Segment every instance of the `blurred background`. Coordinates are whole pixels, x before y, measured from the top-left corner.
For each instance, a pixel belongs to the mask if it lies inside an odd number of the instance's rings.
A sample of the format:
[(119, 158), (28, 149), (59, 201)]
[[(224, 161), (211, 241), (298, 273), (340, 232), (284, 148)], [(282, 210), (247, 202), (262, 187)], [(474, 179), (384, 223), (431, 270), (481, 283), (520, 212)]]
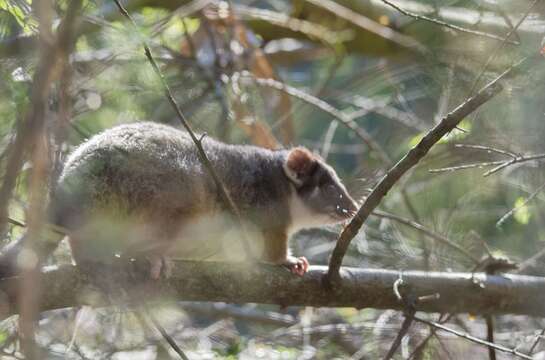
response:
[[(449, 112), (519, 60), (540, 53), (545, 32), (545, 5), (543, 1), (512, 0), (385, 1), (375, 0), (219, 1), (139, 0), (123, 2), (138, 26), (139, 33), (120, 13), (113, 1), (0, 0), (0, 170), (4, 183), (0, 195), (9, 219), (2, 234), (5, 245), (25, 232), (33, 202), (43, 205), (67, 155), (80, 143), (113, 125), (146, 120), (181, 126), (144, 52), (141, 40), (147, 41), (178, 103), (194, 129), (229, 143), (246, 143), (277, 149), (301, 144), (321, 155), (336, 169), (355, 198), (364, 199), (383, 174)], [(519, 264), (519, 273), (545, 275), (545, 178), (542, 161), (545, 157), (545, 66), (540, 62), (522, 68), (519, 74), (504, 81), (504, 91), (467, 117), (394, 187), (354, 240), (343, 264), (358, 267), (404, 270), (472, 271), (481, 257), (506, 257)], [(342, 358), (373, 359), (383, 356), (399, 331), (403, 314), (393, 311), (312, 308), (182, 302), (154, 309), (158, 319), (191, 359), (231, 358), (252, 359), (325, 359)], [(91, 310), (67, 309), (41, 313), (35, 337), (46, 358), (95, 359), (165, 359), (175, 355), (158, 332), (143, 323), (132, 309), (121, 307)], [(394, 359), (487, 358), (487, 349), (451, 335), (433, 335), (425, 325), (412, 325)], [(545, 325), (539, 317), (503, 316), (496, 318), (496, 340), (507, 346), (538, 352), (545, 348), (535, 340)], [(311, 264), (326, 264), (341, 228), (332, 227), (301, 231), (291, 242), (295, 254), (307, 256)], [(0, 358), (21, 358), (16, 316), (0, 323)], [(449, 317), (449, 325), (485, 338), (486, 326), (483, 318), (461, 315)], [(68, 247), (63, 242), (45, 262), (52, 265), (71, 262)], [(31, 134), (17, 146), (16, 133)], [(13, 152), (24, 154), (15, 170)], [(41, 149), (42, 162), (36, 160), (35, 149)]]

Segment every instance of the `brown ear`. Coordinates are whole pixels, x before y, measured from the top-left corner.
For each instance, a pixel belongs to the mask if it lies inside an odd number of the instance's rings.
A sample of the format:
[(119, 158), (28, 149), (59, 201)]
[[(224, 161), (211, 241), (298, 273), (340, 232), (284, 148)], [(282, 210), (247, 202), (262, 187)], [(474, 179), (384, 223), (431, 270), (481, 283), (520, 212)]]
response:
[(306, 149), (301, 147), (298, 147), (291, 150), (290, 151), (284, 164), (284, 170), (287, 177), (294, 182), (297, 187), (303, 184), (305, 178), (311, 174), (316, 164), (316, 160), (314, 156), (311, 152)]

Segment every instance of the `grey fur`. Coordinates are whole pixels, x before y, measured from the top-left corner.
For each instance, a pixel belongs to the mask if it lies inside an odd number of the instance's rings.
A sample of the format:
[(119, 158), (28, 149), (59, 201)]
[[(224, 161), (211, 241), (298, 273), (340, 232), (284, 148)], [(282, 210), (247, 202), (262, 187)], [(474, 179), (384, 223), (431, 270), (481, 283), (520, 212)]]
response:
[[(52, 214), (54, 222), (71, 230), (71, 244), (76, 261), (119, 253), (131, 254), (156, 252), (162, 254), (173, 252), (182, 257), (197, 258), (229, 251), (233, 253), (240, 252), (240, 233), (235, 232), (212, 179), (199, 159), (197, 150), (187, 133), (165, 125), (144, 122), (114, 127), (94, 137), (77, 148), (67, 161), (58, 183)], [(316, 157), (315, 163), (318, 168), (303, 186), (295, 187), (283, 168), (290, 150), (274, 151), (248, 145), (228, 145), (205, 136), (202, 145), (217, 174), (226, 187), (252, 231), (251, 237), (257, 239), (253, 251), (259, 259), (275, 261), (281, 260), (264, 256), (273, 233), (287, 239), (286, 230), (296, 222), (290, 209), (292, 196), (299, 196), (310, 204), (309, 212), (332, 212), (335, 204), (323, 204), (315, 199), (322, 195), (312, 189), (321, 185), (324, 175), (336, 186), (340, 197), (350, 201), (340, 205), (354, 213), (353, 202), (331, 168)], [(174, 242), (179, 242), (178, 250), (172, 250)], [(287, 255), (282, 253), (278, 256), (285, 259)]]

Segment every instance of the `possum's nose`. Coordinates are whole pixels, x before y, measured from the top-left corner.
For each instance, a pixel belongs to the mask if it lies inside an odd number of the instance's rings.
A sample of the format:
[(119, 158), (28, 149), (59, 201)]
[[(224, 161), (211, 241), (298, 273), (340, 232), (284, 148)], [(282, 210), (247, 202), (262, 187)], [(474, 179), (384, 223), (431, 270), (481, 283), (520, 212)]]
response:
[(354, 215), (355, 215), (358, 210), (358, 205), (348, 194), (347, 196), (347, 208), (352, 217)]
[(357, 212), (359, 208), (358, 209), (358, 204), (349, 196), (350, 203), (349, 208), (349, 210), (355, 213)]

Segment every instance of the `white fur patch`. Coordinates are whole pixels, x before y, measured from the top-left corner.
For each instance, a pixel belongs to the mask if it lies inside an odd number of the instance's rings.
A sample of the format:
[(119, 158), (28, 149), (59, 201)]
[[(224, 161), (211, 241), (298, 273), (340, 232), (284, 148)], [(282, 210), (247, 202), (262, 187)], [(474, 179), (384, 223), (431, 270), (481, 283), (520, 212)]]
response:
[(291, 219), (291, 223), (288, 229), (288, 235), (291, 235), (301, 229), (314, 227), (318, 227), (330, 224), (333, 222), (330, 216), (314, 212), (304, 204), (303, 200), (297, 195), (295, 188), (292, 188), (292, 192), (289, 201), (289, 207)]

